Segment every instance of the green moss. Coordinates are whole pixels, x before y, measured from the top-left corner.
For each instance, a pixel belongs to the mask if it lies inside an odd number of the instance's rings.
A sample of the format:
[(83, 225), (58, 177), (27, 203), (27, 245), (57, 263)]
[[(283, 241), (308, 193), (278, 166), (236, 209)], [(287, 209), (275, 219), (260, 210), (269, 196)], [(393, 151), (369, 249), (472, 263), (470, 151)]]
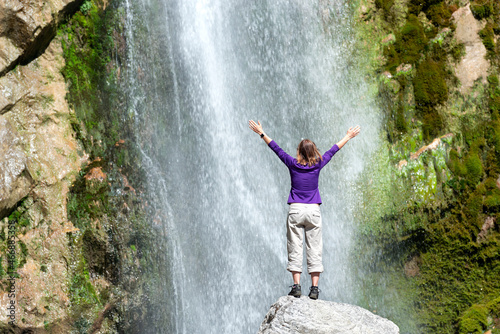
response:
[(460, 320), (459, 327), (459, 334), (468, 334), (473, 333), (483, 334), (483, 330), (487, 327), (488, 323), (487, 318), (488, 314), (488, 310), (485, 306), (481, 305), (474, 305), (464, 313)]
[(381, 9), (386, 13), (388, 13), (394, 4), (395, 0), (375, 0), (375, 5), (377, 9)]
[(482, 163), (480, 158), (479, 157), (476, 153), (471, 153), (467, 158), (465, 162), (466, 167), (467, 169), (467, 177), (469, 181), (470, 181), (472, 185), (476, 185), (482, 179), (483, 173)]
[[(500, 94), (497, 63), (490, 56), (492, 66), (487, 88), (478, 82), (471, 96), (460, 96), (454, 92), (458, 82), (447, 68), (448, 58), (458, 62), (464, 53), (464, 46), (455, 42), (449, 35), (439, 34), (430, 42), (422, 43), (417, 49), (413, 44), (413, 75), (400, 77), (395, 73), (398, 66), (405, 62), (401, 49), (410, 39), (401, 38), (404, 34), (395, 30), (396, 41), (393, 46), (383, 49), (387, 62), (380, 71), (390, 70), (394, 75), (391, 81), (399, 81), (398, 89), (390, 91), (382, 86), (380, 97), (384, 110), (388, 110), (385, 127), (390, 145), (390, 164), (396, 167), (403, 158), (409, 162), (406, 166), (391, 169), (390, 186), (380, 187), (370, 198), (378, 211), (369, 210), (371, 216), (361, 223), (366, 236), (359, 248), (361, 253), (365, 252), (367, 273), (363, 272), (367, 286), (376, 282), (379, 277), (392, 277), (399, 283), (390, 283), (402, 299), (406, 292), (416, 295), (414, 308), (406, 309), (407, 314), (417, 313), (415, 322), (405, 323), (401, 330), (408, 333), (483, 333), (492, 326), (486, 319), (499, 318), (493, 311), (483, 312), (486, 301), (498, 296), (500, 268), (498, 254), (500, 235), (498, 227), (489, 230), (486, 238), (477, 243), (477, 236), (487, 217), (500, 218), (500, 190), (496, 185), (500, 169)], [(454, 27), (449, 20), (453, 10), (450, 6), (458, 2), (442, 1), (409, 0), (408, 6), (409, 17), (401, 28), (412, 28), (417, 36), (426, 30), (428, 24), (417, 23), (418, 13), (424, 23), (423, 11), (437, 32), (445, 26)], [(415, 161), (410, 160), (408, 151), (414, 152), (438, 136), (452, 131), (453, 137), (447, 142), (443, 162), (430, 154), (423, 154)], [(419, 274), (414, 277), (397, 276), (393, 271), (402, 268), (408, 260), (419, 257)], [(487, 18), (486, 27), (482, 35), (491, 37), (498, 25), (495, 14)], [(398, 313), (390, 305), (399, 302), (385, 295), (384, 308), (395, 319)], [(489, 52), (498, 48), (493, 39)], [(422, 194), (431, 194), (431, 200), (425, 200)], [(401, 282), (409, 282), (407, 291)], [(370, 297), (362, 302), (370, 306)], [(379, 203), (378, 197), (384, 198), (385, 203)], [(496, 2), (489, 2), (495, 11)], [(472, 6), (481, 3), (473, 0)], [(413, 142), (407, 137), (415, 137)]]
[(439, 27), (450, 27), (450, 21), (452, 12), (445, 2), (440, 3), (431, 5), (426, 12), (427, 17), (432, 22), (434, 26)]
[(459, 43), (455, 45), (454, 45), (451, 50), (451, 54), (455, 63), (458, 63), (462, 58), (465, 54), (465, 46), (463, 43)]
[(396, 130), (402, 133), (406, 133), (408, 129), (408, 127), (405, 116), (404, 111), (404, 106), (401, 104), (400, 104), (397, 109), (395, 117)]
[(86, 0), (81, 4), (80, 8), (80, 12), (84, 15), (88, 15), (92, 8), (93, 8), (93, 4), (92, 1), (88, 0)]
[(409, 16), (405, 24), (402, 28), (396, 35), (396, 41), (393, 45), (389, 45), (385, 50), (385, 54), (388, 59), (387, 69), (394, 73), (397, 66), (402, 63), (415, 64), (420, 57), (421, 52), (423, 51), (427, 43), (427, 39), (422, 25), (415, 15), (409, 15)]
[(498, 297), (492, 300), (493, 301), (488, 302), (487, 307), (489, 311), (494, 317), (499, 318), (500, 318), (500, 297)]
[(408, 3), (408, 11), (410, 14), (417, 15), (422, 11), (426, 12), (431, 6), (439, 5), (444, 1), (442, 0), (410, 0)]
[(492, 2), (488, 0), (479, 0), (481, 1), (476, 1), (472, 2), (470, 8), (473, 14), (473, 15), (477, 20), (481, 20), (487, 18), (493, 14), (494, 10), (494, 8)]
[(455, 149), (451, 149), (449, 153), (449, 155), (448, 166), (453, 173), (458, 176), (464, 177), (466, 175), (467, 171), (466, 167), (461, 163), (461, 161), (459, 153)]
[[(106, 304), (114, 304), (113, 317), (108, 319), (124, 332), (133, 328), (140, 328), (143, 322), (156, 323), (157, 319), (152, 319), (152, 310), (159, 308), (165, 299), (163, 288), (157, 288), (157, 282), (164, 281), (159, 272), (165, 270), (166, 254), (155, 251), (166, 241), (161, 235), (153, 230), (148, 217), (146, 199), (144, 194), (145, 174), (141, 166), (141, 156), (135, 141), (134, 114), (123, 108), (123, 96), (116, 75), (117, 68), (126, 61), (126, 48), (119, 48), (114, 45), (112, 36), (117, 36), (120, 43), (124, 42), (122, 7), (119, 2), (109, 2), (104, 11), (98, 0), (86, 0), (79, 11), (59, 32), (63, 45), (66, 64), (64, 75), (70, 88), (67, 98), (76, 111), (71, 120), (74, 129), (91, 163), (82, 167), (69, 191), (67, 204), (68, 218), (80, 231), (68, 233), (68, 242), (72, 255), (69, 281), (71, 306), (70, 312), (74, 320), (74, 332), (88, 333), (98, 314)], [(93, 168), (99, 169), (106, 176), (103, 181), (89, 177)], [(93, 284), (94, 275), (106, 279), (110, 284), (108, 288)], [(137, 249), (131, 253), (129, 245), (134, 245)]]
[(480, 36), (484, 45), (488, 51), (489, 56), (491, 57), (495, 57), (496, 53), (496, 46), (494, 33), (493, 29), (493, 25), (489, 22), (479, 33)]
[(70, 291), (71, 302), (75, 305), (79, 305), (81, 307), (86, 307), (91, 308), (95, 303), (100, 303), (99, 299), (96, 294), (95, 289), (90, 281), (89, 272), (83, 269), (83, 272), (75, 274), (71, 280)]
[(437, 62), (432, 59), (427, 59), (417, 67), (417, 71), (414, 83), (415, 99), (417, 110), (425, 112), (432, 110), (435, 106), (440, 105), (447, 101), (448, 95), (448, 91), (445, 79), (446, 76), (443, 70), (444, 64), (440, 62)]
[(489, 99), (488, 103), (489, 105), (489, 109), (492, 114), (494, 118), (498, 119), (498, 117), (500, 110), (500, 90), (498, 77), (495, 75), (491, 75), (488, 77), (489, 85)]
[(445, 80), (446, 76), (443, 69), (444, 63), (429, 58), (418, 65), (415, 78), (413, 82), (414, 91), (417, 114), (421, 118), (423, 123), (422, 128), (423, 128), (424, 138), (429, 139), (438, 135), (444, 126), (444, 121), (441, 115), (437, 110), (437, 106), (444, 104), (448, 98), (448, 88)]

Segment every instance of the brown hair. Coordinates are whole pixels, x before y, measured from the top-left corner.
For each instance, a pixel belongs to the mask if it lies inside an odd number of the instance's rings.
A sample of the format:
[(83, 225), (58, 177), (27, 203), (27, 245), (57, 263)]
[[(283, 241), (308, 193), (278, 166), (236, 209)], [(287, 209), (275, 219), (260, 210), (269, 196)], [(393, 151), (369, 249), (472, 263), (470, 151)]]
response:
[(320, 160), (322, 160), (322, 157), (314, 142), (308, 139), (303, 139), (299, 144), (297, 151), (297, 159), (298, 163), (305, 166), (306, 165), (311, 166), (315, 164)]

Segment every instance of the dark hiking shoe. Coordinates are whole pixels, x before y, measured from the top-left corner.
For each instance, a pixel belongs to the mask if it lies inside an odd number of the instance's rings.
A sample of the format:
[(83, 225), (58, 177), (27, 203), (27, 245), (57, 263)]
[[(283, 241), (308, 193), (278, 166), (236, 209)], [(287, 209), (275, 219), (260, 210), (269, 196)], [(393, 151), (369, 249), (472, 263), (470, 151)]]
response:
[(318, 286), (311, 286), (310, 289), (309, 298), (314, 299), (314, 300), (318, 299), (319, 294), (319, 290)]
[(292, 288), (288, 295), (295, 296), (293, 297), (299, 298), (301, 295), (301, 286), (298, 284), (292, 284), (294, 285), (290, 286)]

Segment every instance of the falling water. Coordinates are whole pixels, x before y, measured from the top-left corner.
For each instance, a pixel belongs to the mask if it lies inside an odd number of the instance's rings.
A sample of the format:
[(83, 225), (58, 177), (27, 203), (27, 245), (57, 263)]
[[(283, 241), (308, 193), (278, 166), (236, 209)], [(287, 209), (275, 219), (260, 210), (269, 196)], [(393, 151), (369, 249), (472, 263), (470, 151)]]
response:
[[(322, 299), (349, 302), (356, 300), (348, 258), (354, 234), (353, 210), (357, 196), (353, 186), (363, 169), (363, 162), (376, 146), (378, 120), (366, 86), (356, 66), (350, 3), (346, 0), (321, 1), (279, 0), (270, 1), (184, 0), (125, 0), (123, 6), (126, 16), (126, 34), (128, 53), (126, 76), (129, 111), (134, 117), (149, 181), (149, 191), (154, 200), (155, 221), (167, 232), (168, 251), (170, 276), (162, 278), (167, 297), (164, 309), (170, 328), (165, 328), (164, 333), (255, 333), (270, 305), (279, 297), (288, 293), (292, 277), (286, 270), (286, 247), (285, 224), (290, 183), (287, 169), (257, 135), (249, 130), (247, 124), (249, 119), (261, 120), (267, 134), (292, 156), (301, 138), (311, 138), (323, 153), (344, 136), (349, 126), (360, 124), (363, 133), (340, 151), (322, 172), (320, 179), (324, 228), (324, 272), (320, 281)], [(310, 282), (304, 267), (303, 286), (307, 288)]]

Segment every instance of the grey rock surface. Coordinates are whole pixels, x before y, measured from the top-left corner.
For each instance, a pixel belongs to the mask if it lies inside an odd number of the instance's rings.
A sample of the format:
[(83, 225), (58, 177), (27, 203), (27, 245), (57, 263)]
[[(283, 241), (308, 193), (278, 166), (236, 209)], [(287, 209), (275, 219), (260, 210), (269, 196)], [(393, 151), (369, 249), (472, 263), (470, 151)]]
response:
[(312, 300), (307, 297), (296, 298), (289, 296), (284, 296), (279, 298), (277, 302), (272, 305), (260, 327), (258, 334), (288, 334), (292, 333), (303, 334), (345, 334), (399, 334), (399, 327), (392, 322), (358, 306), (321, 300)]

